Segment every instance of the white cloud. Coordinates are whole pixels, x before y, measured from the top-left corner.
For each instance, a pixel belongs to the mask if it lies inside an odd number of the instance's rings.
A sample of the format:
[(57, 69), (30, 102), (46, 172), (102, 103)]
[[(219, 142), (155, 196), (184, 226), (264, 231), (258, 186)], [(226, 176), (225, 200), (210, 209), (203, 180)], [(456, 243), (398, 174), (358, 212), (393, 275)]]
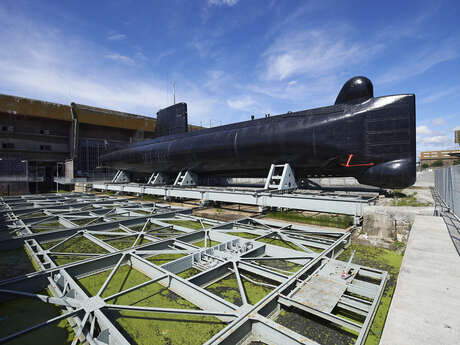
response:
[(130, 65), (134, 65), (135, 61), (131, 58), (127, 56), (122, 55), (118, 53), (113, 53), (109, 54), (106, 54), (104, 57), (111, 60), (122, 63)]
[(433, 144), (442, 144), (446, 143), (453, 138), (443, 135), (435, 135), (437, 136), (432, 136), (424, 137), (420, 138), (419, 141), (420, 143)]
[(437, 92), (433, 92), (431, 89), (428, 95), (423, 95), (417, 96), (421, 99), (417, 102), (420, 104), (426, 104), (435, 102), (452, 94), (458, 90), (458, 87), (453, 87), (445, 89), (444, 89)]
[(115, 41), (123, 40), (127, 38), (128, 37), (124, 34), (116, 33), (112, 34), (110, 34), (107, 38), (108, 40)]
[[(136, 62), (146, 58), (136, 53), (133, 57), (107, 51), (104, 47), (87, 40), (66, 34), (44, 24), (3, 11), (0, 5), (0, 21), (6, 26), (0, 32), (0, 93), (4, 93), (65, 104), (73, 102), (141, 114), (154, 115), (157, 110), (171, 104), (172, 98), (165, 87), (166, 83), (151, 72), (138, 66)], [(225, 103), (220, 103), (211, 95), (204, 92), (193, 82), (182, 80), (176, 84), (187, 86), (178, 89), (178, 101), (189, 102), (190, 123), (200, 123), (200, 119), (208, 119), (218, 114), (226, 114), (229, 110)], [(135, 65), (137, 69), (127, 69), (119, 63)]]
[[(378, 83), (388, 83), (407, 79), (422, 74), (438, 64), (458, 58), (460, 54), (458, 39), (449, 38), (435, 44), (423, 46), (420, 50), (402, 60), (397, 67), (391, 68), (378, 79)], [(438, 96), (438, 98), (442, 97), (443, 95)], [(427, 102), (430, 102), (429, 97)]]
[[(364, 47), (362, 43), (350, 42), (343, 38), (338, 38), (330, 32), (315, 30), (306, 30), (308, 31), (290, 32), (278, 38), (264, 54), (265, 58), (265, 78), (271, 80), (283, 80), (290, 77), (298, 75), (304, 75), (312, 77), (317, 77), (337, 70), (342, 67), (357, 64), (373, 56), (381, 47), (379, 44), (372, 47)], [(361, 53), (366, 50), (366, 54)]]
[(191, 41), (188, 45), (195, 49), (200, 57), (203, 58), (208, 56), (214, 54), (213, 49), (214, 45), (214, 41), (210, 39), (195, 39)]
[(208, 0), (208, 4), (210, 5), (219, 6), (227, 6), (231, 7), (235, 5), (240, 1), (238, 0)]
[(442, 117), (438, 117), (432, 120), (433, 125), (438, 126), (442, 126), (446, 124), (446, 122), (444, 118)]
[(453, 149), (457, 148), (455, 147), (453, 135), (447, 135), (440, 133), (436, 133), (435, 135), (427, 136), (417, 136), (417, 152), (423, 151), (442, 150)]
[[(343, 80), (338, 80), (337, 76), (334, 75), (330, 76), (322, 76), (318, 78), (299, 79), (294, 83), (283, 81), (265, 81), (261, 83), (256, 83), (245, 86), (245, 91), (252, 94), (259, 96), (262, 104), (273, 104), (271, 100), (276, 100), (277, 107), (274, 109), (275, 113), (283, 113), (287, 111), (294, 111), (301, 110), (333, 104)], [(262, 113), (270, 112), (267, 109), (262, 109)]]
[(243, 96), (239, 98), (231, 99), (227, 100), (227, 103), (231, 108), (239, 110), (250, 111), (256, 103), (254, 99), (252, 97), (248, 96)]
[(419, 135), (430, 135), (432, 132), (427, 126), (423, 125), (416, 127), (416, 133)]

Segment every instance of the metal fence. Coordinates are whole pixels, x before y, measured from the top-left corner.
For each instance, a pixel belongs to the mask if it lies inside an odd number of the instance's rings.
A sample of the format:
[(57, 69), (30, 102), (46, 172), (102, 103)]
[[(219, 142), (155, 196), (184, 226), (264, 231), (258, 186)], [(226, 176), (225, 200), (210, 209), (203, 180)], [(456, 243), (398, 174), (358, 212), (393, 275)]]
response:
[(457, 165), (448, 167), (435, 170), (435, 188), (444, 202), (449, 208), (451, 212), (455, 214), (457, 218), (460, 218), (460, 165)]

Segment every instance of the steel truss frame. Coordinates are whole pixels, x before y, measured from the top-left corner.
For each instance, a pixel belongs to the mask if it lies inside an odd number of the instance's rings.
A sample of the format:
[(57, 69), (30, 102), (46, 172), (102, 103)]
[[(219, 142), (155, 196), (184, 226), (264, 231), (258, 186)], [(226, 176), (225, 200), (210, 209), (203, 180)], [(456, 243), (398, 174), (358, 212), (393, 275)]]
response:
[[(333, 314), (320, 311), (298, 302), (294, 296), (329, 264), (341, 263), (335, 259), (350, 243), (350, 233), (253, 218), (246, 218), (228, 223), (191, 216), (191, 209), (174, 208), (163, 204), (146, 203), (112, 197), (74, 193), (66, 195), (44, 195), (2, 199), (0, 214), (3, 218), (3, 230), (9, 237), (0, 240), (1, 250), (24, 247), (40, 270), (0, 281), (0, 301), (6, 301), (17, 296), (33, 298), (59, 306), (63, 310), (61, 315), (15, 333), (0, 338), (0, 344), (41, 327), (67, 319), (76, 334), (73, 344), (86, 341), (90, 344), (130, 344), (125, 337), (105, 314), (105, 310), (125, 310), (158, 313), (214, 316), (228, 325), (208, 340), (205, 344), (246, 344), (255, 340), (275, 344), (318, 344), (312, 340), (274, 322), (281, 308), (288, 308), (315, 315), (327, 322), (359, 332), (355, 344), (363, 344), (381, 298), (388, 273), (348, 263), (346, 270), (353, 266), (354, 273), (347, 278), (347, 290), (364, 298), (342, 295), (337, 301), (337, 305), (364, 318), (363, 324), (357, 324)], [(133, 306), (109, 303), (115, 298), (147, 286), (157, 282), (196, 306), (200, 309), (183, 309)], [(148, 281), (106, 297), (101, 296), (118, 270), (128, 264), (148, 277)], [(209, 285), (230, 275), (235, 274), (242, 302), (240, 307), (204, 289)], [(254, 305), (249, 303), (242, 281), (249, 278), (246, 272), (266, 279), (273, 290)], [(79, 235), (106, 251), (106, 253), (63, 253), (56, 250), (64, 243)], [(111, 272), (96, 295), (89, 296), (78, 284), (77, 279), (104, 271)], [(289, 272), (265, 265), (269, 260), (281, 260), (302, 266), (296, 273)], [(186, 255), (158, 266), (147, 259), (155, 255), (170, 253)], [(202, 223), (202, 229), (196, 230), (167, 222), (172, 220), (190, 220)], [(58, 266), (53, 259), (56, 255), (87, 258)], [(46, 231), (36, 227), (51, 220), (57, 221), (63, 229)], [(134, 238), (132, 245), (120, 249), (112, 245), (115, 240)], [(196, 268), (201, 272), (183, 280), (178, 274), (190, 268)], [(292, 245), (296, 250), (264, 242), (268, 237)], [(379, 282), (374, 284), (358, 279), (359, 275)], [(50, 290), (51, 296), (35, 293), (46, 288)], [(54, 241), (58, 242), (45, 250), (42, 244)], [(241, 232), (253, 235), (251, 239), (238, 237)], [(204, 239), (203, 249), (193, 244)], [(87, 222), (79, 226), (76, 220)], [(211, 246), (213, 240), (220, 243)], [(155, 229), (147, 228), (151, 223)], [(140, 239), (150, 241), (143, 244)], [(34, 216), (39, 211), (42, 215)]]
[(327, 195), (295, 193), (291, 191), (259, 189), (261, 190), (246, 190), (226, 188), (210, 187), (202, 187), (155, 186), (131, 183), (113, 184), (115, 183), (94, 183), (92, 188), (96, 190), (122, 192), (140, 194), (155, 195), (163, 197), (166, 201), (172, 198), (183, 198), (200, 200), (203, 205), (210, 201), (217, 202), (237, 203), (258, 206), (262, 208), (271, 207), (297, 209), (318, 212), (333, 213), (351, 215), (358, 219), (363, 216), (363, 212), (364, 206), (374, 201), (376, 197), (368, 197), (364, 198), (360, 196), (346, 195)]

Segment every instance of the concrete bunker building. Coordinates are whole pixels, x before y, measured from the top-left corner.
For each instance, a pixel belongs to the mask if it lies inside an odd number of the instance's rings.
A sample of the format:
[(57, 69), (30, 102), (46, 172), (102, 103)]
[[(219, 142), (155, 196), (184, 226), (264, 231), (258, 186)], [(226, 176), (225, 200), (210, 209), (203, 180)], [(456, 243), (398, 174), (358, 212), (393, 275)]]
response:
[(0, 194), (5, 195), (46, 192), (50, 191), (54, 185), (53, 179), (57, 176), (65, 177), (64, 182), (71, 183), (80, 180), (111, 178), (114, 173), (108, 169), (98, 169), (100, 156), (106, 152), (123, 147), (134, 142), (155, 137), (156, 118), (78, 104), (66, 105), (19, 97), (0, 94)]

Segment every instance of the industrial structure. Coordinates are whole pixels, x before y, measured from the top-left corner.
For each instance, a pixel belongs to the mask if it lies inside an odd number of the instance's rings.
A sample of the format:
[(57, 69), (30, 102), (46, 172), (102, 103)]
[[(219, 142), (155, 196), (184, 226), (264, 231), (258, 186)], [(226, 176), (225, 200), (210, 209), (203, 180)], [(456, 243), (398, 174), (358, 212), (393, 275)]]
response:
[[(66, 195), (36, 195), (1, 198), (0, 215), (3, 225), (0, 242), (0, 255), (16, 256), (16, 263), (27, 253), (37, 270), (21, 270), (19, 266), (1, 272), (0, 287), (0, 303), (8, 312), (8, 321), (0, 330), (0, 343), (16, 340), (21, 343), (33, 342), (39, 337), (43, 342), (58, 343), (58, 332), (46, 333), (47, 328), (67, 319), (72, 343), (105, 344), (236, 344), (256, 342), (285, 345), (294, 344), (322, 344), (322, 336), (316, 328), (319, 321), (329, 338), (334, 334), (350, 344), (363, 344), (379, 304), (388, 276), (387, 272), (353, 264), (353, 254), (346, 263), (335, 259), (350, 243), (351, 233), (261, 219), (245, 218), (230, 223), (191, 216), (191, 210), (115, 197), (70, 193)], [(42, 308), (55, 305), (55, 312), (23, 328), (12, 321), (26, 319)], [(304, 326), (300, 327), (291, 322), (293, 317)]]
[(456, 160), (458, 161), (460, 154), (460, 150), (441, 150), (437, 151), (425, 151), (420, 153), (420, 166), (431, 166), (434, 162), (441, 161), (443, 165), (447, 166), (448, 165), (453, 165)]
[(0, 193), (4, 195), (48, 191), (52, 188), (54, 176), (66, 177), (66, 182), (71, 182), (75, 178), (87, 178), (113, 175), (114, 172), (105, 170), (95, 170), (100, 164), (100, 156), (111, 150), (124, 147), (130, 143), (154, 137), (156, 120), (153, 118), (77, 104), (65, 105), (0, 94)]

